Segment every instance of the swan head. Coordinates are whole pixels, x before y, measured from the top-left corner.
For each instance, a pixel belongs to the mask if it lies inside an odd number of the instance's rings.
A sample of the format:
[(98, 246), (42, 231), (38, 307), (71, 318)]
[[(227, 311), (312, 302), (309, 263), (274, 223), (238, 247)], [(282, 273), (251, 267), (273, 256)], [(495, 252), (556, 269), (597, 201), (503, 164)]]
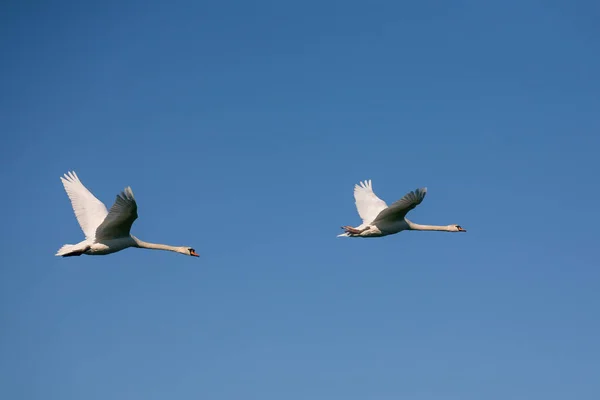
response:
[(199, 254), (193, 248), (189, 247), (182, 247), (180, 252), (185, 255), (196, 257), (199, 257)]
[(450, 232), (467, 232), (466, 229), (463, 228), (459, 225), (453, 224), (448, 226)]

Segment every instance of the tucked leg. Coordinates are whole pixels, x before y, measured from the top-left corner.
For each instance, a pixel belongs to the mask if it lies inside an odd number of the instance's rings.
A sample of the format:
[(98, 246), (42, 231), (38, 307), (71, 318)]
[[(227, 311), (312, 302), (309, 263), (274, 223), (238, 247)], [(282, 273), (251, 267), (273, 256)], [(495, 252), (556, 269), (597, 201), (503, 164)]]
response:
[(350, 226), (343, 226), (342, 229), (344, 229), (346, 233), (357, 235), (358, 235), (365, 231), (369, 229), (369, 227), (366, 227), (362, 229), (357, 229)]

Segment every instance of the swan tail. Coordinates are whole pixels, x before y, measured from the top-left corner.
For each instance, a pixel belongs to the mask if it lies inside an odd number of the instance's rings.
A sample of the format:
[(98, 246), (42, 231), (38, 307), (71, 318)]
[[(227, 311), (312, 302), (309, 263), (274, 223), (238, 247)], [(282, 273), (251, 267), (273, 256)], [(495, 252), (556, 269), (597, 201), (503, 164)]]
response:
[(337, 235), (337, 237), (347, 237), (351, 236), (347, 233), (342, 233), (344, 234)]
[(83, 254), (87, 249), (81, 249), (81, 247), (77, 245), (67, 244), (65, 244), (59, 249), (55, 255), (56, 256), (68, 257), (73, 256), (79, 256)]

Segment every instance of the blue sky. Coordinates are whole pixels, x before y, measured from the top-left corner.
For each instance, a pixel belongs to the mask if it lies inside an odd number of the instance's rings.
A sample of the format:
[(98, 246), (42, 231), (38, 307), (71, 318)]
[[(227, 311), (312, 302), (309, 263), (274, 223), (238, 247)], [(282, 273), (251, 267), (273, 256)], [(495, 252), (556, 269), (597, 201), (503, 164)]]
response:
[[(236, 2), (8, 2), (0, 28), (0, 131), (0, 177), (5, 191), (0, 201), (4, 214), (0, 260), (0, 398), (15, 399), (336, 399), (598, 399), (600, 354), (598, 241), (600, 62), (600, 6), (593, 1), (413, 2), (374, 1)], [(193, 246), (202, 258), (131, 249), (105, 257), (54, 258), (59, 246), (83, 239), (58, 176), (72, 169), (107, 207), (125, 186), (132, 186), (140, 210), (132, 233), (146, 241)], [(377, 194), (390, 203), (416, 187), (428, 186), (428, 197), (409, 215), (416, 223), (461, 224), (469, 233), (407, 232), (376, 240), (336, 239), (340, 225), (359, 223), (352, 195), (353, 184), (371, 178)]]

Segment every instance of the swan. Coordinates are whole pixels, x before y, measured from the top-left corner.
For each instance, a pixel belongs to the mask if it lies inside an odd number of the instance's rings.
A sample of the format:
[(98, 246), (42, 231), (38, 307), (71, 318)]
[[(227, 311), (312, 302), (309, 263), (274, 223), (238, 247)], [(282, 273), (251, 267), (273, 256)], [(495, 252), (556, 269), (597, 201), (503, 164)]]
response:
[(427, 188), (419, 188), (414, 191), (408, 193), (399, 200), (389, 206), (373, 192), (371, 180), (367, 180), (355, 185), (354, 192), (355, 201), (358, 213), (363, 222), (359, 227), (343, 226), (345, 232), (337, 237), (381, 237), (398, 233), (404, 230), (433, 231), (458, 232), (467, 232), (461, 226), (453, 224), (445, 226), (425, 225), (416, 224), (406, 218), (407, 213), (422, 202), (427, 192)]
[(96, 198), (81, 182), (74, 171), (66, 174), (60, 178), (72, 205), (77, 220), (85, 236), (85, 240), (77, 244), (65, 244), (57, 251), (56, 256), (67, 257), (85, 255), (105, 255), (117, 252), (130, 247), (171, 251), (190, 256), (200, 257), (193, 248), (184, 246), (179, 247), (160, 244), (147, 243), (129, 234), (131, 227), (138, 216), (137, 211), (137, 205), (132, 191), (130, 187), (125, 188), (122, 192), (117, 195), (115, 202), (108, 212), (103, 203)]

